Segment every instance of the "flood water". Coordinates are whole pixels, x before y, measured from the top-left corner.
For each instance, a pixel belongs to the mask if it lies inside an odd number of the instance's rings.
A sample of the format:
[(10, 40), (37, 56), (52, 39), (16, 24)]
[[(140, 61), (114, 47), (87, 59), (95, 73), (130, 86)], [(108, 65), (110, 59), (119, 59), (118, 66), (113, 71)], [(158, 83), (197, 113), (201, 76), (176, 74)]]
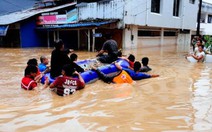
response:
[[(35, 132), (44, 132), (49, 131), (54, 132), (58, 131), (65, 132), (80, 132), (95, 131), (99, 132), (103, 131), (116, 132), (143, 131), (152, 132), (161, 131), (165, 132), (182, 131), (212, 131), (212, 63), (190, 63), (185, 60), (183, 52), (176, 52), (177, 47), (171, 46), (166, 47), (162, 47), (146, 48), (130, 50), (124, 50), (123, 54), (127, 55), (132, 52), (139, 61), (143, 56), (148, 56), (150, 60), (149, 65), (153, 70), (149, 74), (155, 73), (160, 74), (160, 77), (147, 79), (138, 81), (134, 84), (107, 84), (99, 80), (86, 86), (83, 90), (79, 91), (72, 95), (65, 97), (60, 97), (48, 89), (46, 89), (37, 94), (35, 91), (26, 91), (20, 88), (20, 83), (23, 76), (27, 60), (31, 58), (38, 58), (42, 55), (46, 55), (50, 60), (50, 54), (52, 49), (43, 48), (23, 49), (0, 49), (0, 86), (1, 90), (0, 95), (0, 131), (4, 132), (23, 132), (28, 131)], [(96, 53), (80, 51), (75, 51), (78, 55), (79, 60), (93, 58)]]

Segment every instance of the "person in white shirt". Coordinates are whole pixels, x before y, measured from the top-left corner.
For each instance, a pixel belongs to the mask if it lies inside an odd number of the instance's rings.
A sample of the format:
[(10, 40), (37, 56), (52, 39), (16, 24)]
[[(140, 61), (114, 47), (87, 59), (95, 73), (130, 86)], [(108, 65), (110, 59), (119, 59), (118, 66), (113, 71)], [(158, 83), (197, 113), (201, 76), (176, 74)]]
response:
[(205, 52), (203, 51), (204, 47), (203, 45), (199, 45), (198, 48), (198, 52), (196, 52), (196, 54), (189, 55), (191, 56), (196, 60), (199, 62), (203, 62), (205, 58)]

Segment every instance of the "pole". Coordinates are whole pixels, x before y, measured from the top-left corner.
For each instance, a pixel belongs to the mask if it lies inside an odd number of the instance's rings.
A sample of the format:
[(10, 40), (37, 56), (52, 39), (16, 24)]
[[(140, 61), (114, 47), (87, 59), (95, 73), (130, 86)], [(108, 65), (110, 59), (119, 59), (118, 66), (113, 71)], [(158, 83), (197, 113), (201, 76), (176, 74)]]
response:
[(198, 16), (197, 20), (198, 20), (197, 26), (197, 30), (196, 35), (199, 36), (200, 34), (200, 24), (201, 14), (202, 0), (199, 0), (199, 7)]
[(92, 29), (92, 32), (93, 36), (92, 34), (93, 38), (92, 48), (92, 52), (96, 51), (95, 50), (95, 39), (94, 35), (95, 33), (95, 29)]

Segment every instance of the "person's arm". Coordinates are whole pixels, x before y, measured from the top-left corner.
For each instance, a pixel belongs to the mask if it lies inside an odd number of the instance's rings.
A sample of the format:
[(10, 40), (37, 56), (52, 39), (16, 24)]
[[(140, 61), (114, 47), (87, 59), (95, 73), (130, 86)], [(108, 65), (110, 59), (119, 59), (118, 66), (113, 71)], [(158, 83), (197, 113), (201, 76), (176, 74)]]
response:
[(97, 54), (96, 57), (102, 55), (105, 51), (101, 49)]
[(84, 69), (78, 65), (74, 62), (73, 65), (76, 65), (73, 67), (75, 67), (77, 72), (84, 72)]
[(85, 87), (85, 83), (84, 80), (80, 74), (76, 71), (75, 70), (74, 74), (78, 75), (79, 81), (82, 83), (81, 88), (84, 88)]
[(96, 57), (100, 56), (105, 52), (107, 48), (106, 49), (107, 45), (107, 40), (103, 45), (101, 50), (97, 53)]
[(199, 61), (200, 60), (203, 58), (203, 55), (198, 56), (192, 55), (193, 58)]
[(46, 89), (48, 87), (49, 81), (48, 77), (46, 77), (45, 80), (43, 87), (41, 89), (37, 87), (37, 86), (32, 89), (36, 91), (36, 92), (40, 92), (42, 90)]
[(51, 83), (49, 87), (50, 89), (58, 87), (57, 86), (57, 85), (60, 81), (60, 77), (57, 77), (54, 82)]
[(41, 74), (35, 77), (34, 79), (36, 83), (39, 83), (43, 75), (42, 72)]
[(151, 76), (152, 78), (157, 77), (158, 77), (160, 76), (156, 74), (152, 74)]
[(50, 71), (50, 66), (47, 66), (45, 70), (44, 69), (43, 74), (49, 73)]
[(50, 84), (49, 88), (51, 88), (51, 89), (56, 87), (55, 83), (54, 82)]
[(116, 63), (114, 63), (117, 69), (122, 70), (122, 68), (119, 64), (115, 62)]
[(117, 57), (119, 58), (127, 61), (128, 62), (129, 62), (129, 58), (128, 60), (127, 58), (122, 56), (123, 57)]

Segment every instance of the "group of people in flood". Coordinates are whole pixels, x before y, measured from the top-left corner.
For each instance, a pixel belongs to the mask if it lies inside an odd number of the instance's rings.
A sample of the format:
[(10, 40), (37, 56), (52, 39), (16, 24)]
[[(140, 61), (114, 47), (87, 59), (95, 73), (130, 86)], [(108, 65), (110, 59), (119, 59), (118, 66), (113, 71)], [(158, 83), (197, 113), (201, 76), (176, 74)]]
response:
[[(43, 77), (44, 81), (43, 89), (48, 87), (56, 92), (59, 96), (65, 96), (71, 94), (77, 90), (81, 89), (85, 87), (85, 82), (80, 73), (83, 73), (85, 70), (76, 63), (77, 59), (77, 54), (73, 53), (73, 50), (64, 50), (64, 44), (62, 40), (57, 40), (55, 43), (55, 47), (51, 54), (51, 58), (50, 65), (52, 67), (47, 66), (49, 62), (45, 56), (40, 56), (40, 62), (39, 66), (35, 58), (31, 59), (27, 62), (27, 66), (25, 70), (24, 76), (21, 83), (21, 87), (26, 90), (30, 90), (37, 89), (37, 85)], [(122, 56), (122, 52), (118, 48), (116, 41), (111, 38), (111, 36), (106, 36), (107, 40), (103, 45), (102, 49), (97, 53), (97, 60), (102, 63), (114, 63), (114, 64), (118, 70), (117, 74), (113, 75), (107, 75), (102, 72), (95, 66), (91, 66), (93, 71), (95, 71), (100, 79), (107, 83), (132, 83), (136, 80), (140, 80), (142, 79), (154, 77), (158, 77), (160, 75), (151, 75), (142, 72), (147, 72), (151, 70), (148, 66), (149, 59), (146, 57), (142, 58), (141, 62), (139, 61), (135, 61), (135, 56), (131, 54), (128, 57)], [(124, 59), (129, 63), (129, 67), (122, 67), (115, 61), (120, 58)], [(50, 85), (49, 78), (44, 76), (48, 72), (50, 73), (50, 77), (54, 79), (54, 80)], [(142, 61), (143, 67), (141, 64)], [(104, 53), (107, 52), (107, 54)]]
[(204, 47), (202, 38), (199, 36), (195, 36), (192, 40), (192, 42), (193, 52), (192, 52), (186, 56), (186, 59), (191, 60), (192, 57), (195, 61), (200, 62), (204, 62), (206, 54), (205, 53), (205, 47)]

